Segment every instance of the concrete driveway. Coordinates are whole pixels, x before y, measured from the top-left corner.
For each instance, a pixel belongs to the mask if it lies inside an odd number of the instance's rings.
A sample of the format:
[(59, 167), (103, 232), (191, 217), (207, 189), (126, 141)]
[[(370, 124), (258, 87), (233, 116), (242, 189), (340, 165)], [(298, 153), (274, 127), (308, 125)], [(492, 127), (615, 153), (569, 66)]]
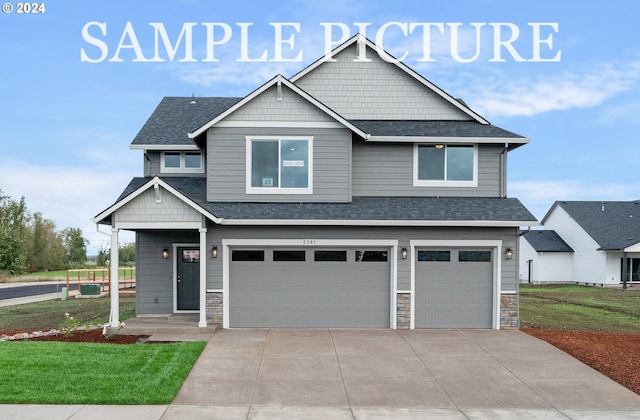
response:
[(517, 331), (473, 330), (416, 330), (412, 331), (323, 329), (303, 330), (257, 329), (221, 330), (213, 336), (163, 419), (186, 416), (193, 418), (358, 418), (521, 418), (640, 418), (640, 397), (547, 343)]

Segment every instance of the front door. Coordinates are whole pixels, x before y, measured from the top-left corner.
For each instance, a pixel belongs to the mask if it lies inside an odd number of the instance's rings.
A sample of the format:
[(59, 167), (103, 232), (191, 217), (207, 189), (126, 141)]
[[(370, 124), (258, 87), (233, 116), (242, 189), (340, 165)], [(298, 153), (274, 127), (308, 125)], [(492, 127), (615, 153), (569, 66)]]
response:
[(199, 304), (200, 250), (196, 248), (179, 247), (177, 254), (177, 306), (177, 310), (199, 310)]

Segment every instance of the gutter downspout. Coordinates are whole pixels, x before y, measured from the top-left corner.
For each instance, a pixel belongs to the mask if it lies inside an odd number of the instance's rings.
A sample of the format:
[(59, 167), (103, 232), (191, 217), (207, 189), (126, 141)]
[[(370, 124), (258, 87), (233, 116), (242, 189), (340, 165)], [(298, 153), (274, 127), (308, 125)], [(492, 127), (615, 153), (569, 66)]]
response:
[(506, 198), (507, 194), (506, 193), (506, 189), (507, 167), (506, 169), (507, 161), (507, 157), (506, 153), (507, 153), (509, 147), (509, 143), (505, 143), (505, 147), (503, 149), (501, 153), (500, 180), (500, 198)]

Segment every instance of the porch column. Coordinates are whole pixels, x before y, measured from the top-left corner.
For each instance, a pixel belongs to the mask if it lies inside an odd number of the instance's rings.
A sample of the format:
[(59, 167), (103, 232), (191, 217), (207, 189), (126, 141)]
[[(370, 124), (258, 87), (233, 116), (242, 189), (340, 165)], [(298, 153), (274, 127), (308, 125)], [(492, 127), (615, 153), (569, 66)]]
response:
[(199, 318), (199, 327), (203, 328), (207, 327), (206, 312), (206, 265), (207, 258), (209, 257), (207, 252), (206, 245), (206, 238), (207, 228), (199, 228), (200, 238), (200, 297), (199, 295), (200, 300), (199, 309), (200, 307)]
[(119, 252), (118, 243), (119, 229), (115, 228), (112, 228), (111, 241), (111, 254), (110, 277), (110, 282), (111, 310), (110, 327), (114, 328), (118, 328), (120, 324), (119, 317)]

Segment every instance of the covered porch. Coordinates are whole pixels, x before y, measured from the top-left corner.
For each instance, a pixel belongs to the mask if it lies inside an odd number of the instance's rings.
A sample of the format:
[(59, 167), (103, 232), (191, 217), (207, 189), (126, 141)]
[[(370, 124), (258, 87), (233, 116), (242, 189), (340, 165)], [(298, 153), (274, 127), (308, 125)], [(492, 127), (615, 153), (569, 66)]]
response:
[(130, 185), (116, 203), (95, 217), (94, 222), (99, 225), (111, 225), (111, 246), (110, 279), (111, 287), (117, 287), (119, 280), (119, 261), (118, 248), (120, 231), (126, 230), (136, 232), (136, 256), (137, 278), (136, 311), (138, 318), (127, 321), (121, 329), (118, 294), (112, 294), (109, 327), (122, 333), (145, 335), (149, 333), (139, 331), (187, 329), (194, 332), (208, 328), (207, 311), (207, 260), (211, 257), (207, 245), (207, 225), (211, 215), (159, 178), (152, 178), (134, 187)]

